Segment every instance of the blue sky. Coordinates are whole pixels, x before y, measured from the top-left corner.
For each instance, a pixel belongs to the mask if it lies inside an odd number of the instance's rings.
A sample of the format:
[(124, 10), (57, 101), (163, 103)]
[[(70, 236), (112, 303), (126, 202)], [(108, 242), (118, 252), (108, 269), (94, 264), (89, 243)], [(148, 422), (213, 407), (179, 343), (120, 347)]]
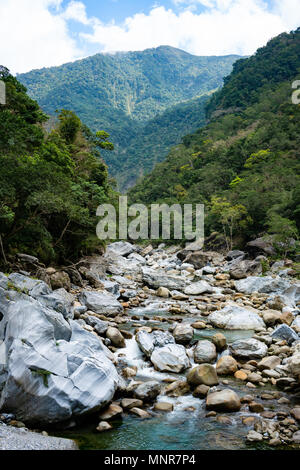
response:
[(252, 54), (271, 38), (285, 31), (289, 31), (300, 26), (300, 15), (299, 0), (20, 0), (0, 0), (0, 63), (10, 68), (13, 73), (25, 72), (32, 69), (59, 65), (100, 52), (130, 51), (168, 45), (179, 48), (196, 55), (221, 55), (234, 54), (247, 55)]

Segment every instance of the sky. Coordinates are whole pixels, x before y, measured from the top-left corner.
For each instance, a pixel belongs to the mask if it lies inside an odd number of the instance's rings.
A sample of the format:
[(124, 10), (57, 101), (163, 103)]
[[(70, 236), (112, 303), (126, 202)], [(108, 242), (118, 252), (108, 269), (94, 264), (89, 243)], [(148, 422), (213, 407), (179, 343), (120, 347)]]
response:
[(196, 55), (225, 55), (229, 54), (250, 55), (272, 38), (282, 32), (293, 30), (300, 26), (300, 0), (111, 0), (0, 0), (0, 64), (7, 67), (15, 74), (45, 67), (56, 66), (100, 52), (108, 52), (142, 50), (163, 45), (168, 45), (179, 48)]

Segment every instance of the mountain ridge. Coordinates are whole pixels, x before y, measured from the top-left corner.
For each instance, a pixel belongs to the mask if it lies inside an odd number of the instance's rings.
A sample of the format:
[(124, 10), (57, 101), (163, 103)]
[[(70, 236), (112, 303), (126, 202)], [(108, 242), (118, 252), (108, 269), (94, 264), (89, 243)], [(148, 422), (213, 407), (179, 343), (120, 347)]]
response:
[[(46, 68), (18, 75), (18, 80), (27, 88), (29, 96), (36, 100), (47, 114), (54, 116), (56, 110), (61, 108), (73, 110), (89, 128), (95, 131), (103, 129), (110, 133), (116, 149), (114, 153), (104, 157), (113, 177), (123, 181), (122, 185), (125, 190), (129, 180), (134, 180), (144, 167), (151, 170), (153, 166), (148, 163), (155, 160), (152, 150), (145, 150), (138, 139), (137, 146), (141, 146), (139, 157), (130, 163), (130, 154), (126, 152), (129, 140), (134, 147), (134, 140), (139, 133), (144, 134), (143, 126), (174, 106), (211, 92), (222, 85), (223, 79), (232, 69), (232, 65), (240, 56), (233, 55), (221, 56), (196, 56), (170, 46), (162, 46), (142, 51), (125, 52), (110, 54), (98, 54), (56, 67)], [(192, 126), (188, 129), (178, 129), (177, 144), (185, 133), (195, 131), (196, 127)], [(128, 178), (124, 178), (122, 166), (124, 156), (128, 170)], [(169, 149), (168, 146), (161, 154), (159, 161), (163, 160)], [(173, 119), (170, 119), (169, 127), (171, 128)], [(196, 116), (192, 121), (198, 121)], [(154, 154), (158, 152), (156, 147)]]

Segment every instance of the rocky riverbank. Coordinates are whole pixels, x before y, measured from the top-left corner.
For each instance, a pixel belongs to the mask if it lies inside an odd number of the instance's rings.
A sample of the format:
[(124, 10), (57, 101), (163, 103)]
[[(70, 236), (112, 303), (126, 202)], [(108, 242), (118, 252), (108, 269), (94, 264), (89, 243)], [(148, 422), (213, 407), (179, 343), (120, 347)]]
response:
[(98, 417), (97, 432), (114, 431), (114, 421), (128, 415), (151, 420), (158, 416), (175, 413), (183, 400), (190, 412), (225, 427), (237, 419), (245, 428), (245, 438), (249, 442), (267, 443), (272, 446), (300, 445), (300, 284), (289, 260), (272, 263), (266, 272), (267, 259), (260, 254), (252, 259), (242, 251), (233, 251), (225, 255), (175, 247), (141, 248), (122, 241), (109, 246), (105, 254), (84, 259), (76, 265), (60, 269), (43, 267), (34, 257), (19, 255), (18, 272), (0, 276), (0, 405), (5, 423), (13, 425), (46, 428), (50, 425), (74, 425), (87, 416)]

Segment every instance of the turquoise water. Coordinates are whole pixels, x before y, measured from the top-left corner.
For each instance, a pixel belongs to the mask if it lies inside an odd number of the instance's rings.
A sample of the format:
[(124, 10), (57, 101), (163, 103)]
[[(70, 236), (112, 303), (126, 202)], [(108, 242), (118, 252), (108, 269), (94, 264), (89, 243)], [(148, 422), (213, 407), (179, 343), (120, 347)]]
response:
[[(111, 422), (113, 429), (107, 432), (99, 433), (96, 430), (99, 420), (87, 424), (80, 427), (53, 434), (76, 440), (82, 450), (221, 450), (256, 449), (263, 446), (246, 443), (245, 438), (250, 428), (242, 423), (242, 416), (249, 416), (249, 412), (230, 413), (226, 415), (227, 423), (221, 423), (215, 418), (206, 418), (205, 401), (195, 398), (191, 394), (183, 397), (175, 398), (163, 396), (158, 397), (158, 401), (168, 401), (174, 404), (174, 412), (163, 413), (153, 412), (150, 408), (151, 418), (143, 420), (127, 413), (117, 420)], [(126, 350), (120, 349), (120, 354), (125, 353), (129, 365), (138, 365), (138, 371), (137, 380), (162, 380), (167, 375), (182, 379), (184, 375), (176, 374), (162, 374), (155, 372), (149, 363), (145, 363), (138, 347), (134, 340), (128, 340)], [(253, 331), (235, 331), (217, 330), (225, 335), (229, 343), (242, 338), (248, 338), (253, 335)], [(249, 394), (250, 390), (242, 383), (229, 378), (229, 384), (225, 386), (232, 388), (240, 395)], [(215, 334), (216, 330), (210, 329), (208, 330), (195, 330), (194, 340), (209, 338)], [(144, 325), (158, 326), (166, 329), (170, 327), (170, 323), (162, 322), (154, 322), (150, 320), (139, 322)], [(134, 332), (136, 322), (131, 322), (121, 326)], [(184, 322), (192, 323), (196, 317), (191, 318), (185, 317)]]

